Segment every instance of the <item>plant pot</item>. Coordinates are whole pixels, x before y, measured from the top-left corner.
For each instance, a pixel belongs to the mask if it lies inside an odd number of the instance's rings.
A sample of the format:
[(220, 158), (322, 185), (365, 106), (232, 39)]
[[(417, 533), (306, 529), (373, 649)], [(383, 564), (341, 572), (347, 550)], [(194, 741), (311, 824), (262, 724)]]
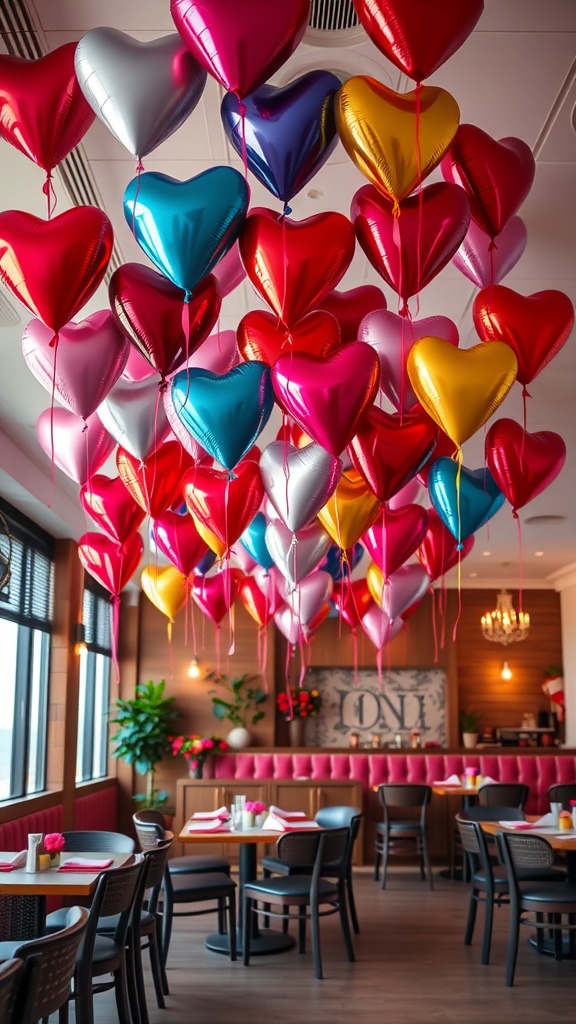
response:
[(305, 733), (306, 719), (299, 717), (295, 717), (288, 723), (290, 744), (291, 747), (301, 747), (305, 746)]
[(476, 747), (478, 740), (478, 733), (462, 733), (463, 746), (468, 749)]
[(203, 762), (199, 762), (195, 764), (189, 763), (189, 774), (190, 778), (195, 779), (203, 779)]
[(49, 862), (50, 868), (56, 868), (60, 867), (61, 859), (61, 851), (56, 851), (54, 852), (50, 852), (49, 857)]
[(249, 731), (244, 727), (236, 727), (230, 731), (230, 732), (226, 738), (229, 747), (236, 750), (241, 749), (249, 745), (251, 737)]

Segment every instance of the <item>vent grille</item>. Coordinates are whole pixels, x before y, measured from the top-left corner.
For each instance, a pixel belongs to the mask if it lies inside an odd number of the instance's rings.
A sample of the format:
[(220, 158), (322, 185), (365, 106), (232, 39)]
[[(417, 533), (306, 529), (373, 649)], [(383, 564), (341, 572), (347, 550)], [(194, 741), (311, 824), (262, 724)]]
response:
[[(26, 0), (0, 0), (0, 36), (8, 54), (28, 59), (39, 59), (46, 52), (40, 41), (37, 30), (30, 15)], [(91, 205), (103, 209), (104, 205), (92, 175), (81, 144), (61, 162), (56, 170), (72, 203), (76, 205)], [(106, 277), (107, 282), (112, 274), (124, 261), (120, 248), (115, 244)], [(0, 319), (3, 313), (0, 306)]]
[(329, 32), (349, 30), (358, 26), (359, 22), (352, 0), (312, 0), (309, 22), (309, 26), (316, 30)]
[(0, 293), (0, 328), (12, 327), (20, 323), (21, 317), (17, 311), (8, 300), (3, 289)]

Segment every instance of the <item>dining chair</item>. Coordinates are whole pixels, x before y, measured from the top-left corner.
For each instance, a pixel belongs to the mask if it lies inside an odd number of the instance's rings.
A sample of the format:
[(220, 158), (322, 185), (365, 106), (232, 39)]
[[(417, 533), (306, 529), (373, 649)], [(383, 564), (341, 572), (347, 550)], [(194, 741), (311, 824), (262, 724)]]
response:
[[(163, 815), (159, 811), (151, 810), (142, 810), (134, 813), (132, 817), (141, 849), (148, 849), (155, 846), (157, 840), (172, 839), (174, 834), (165, 828)], [(187, 855), (185, 856), (171, 857), (168, 861), (168, 868), (171, 874), (179, 874), (222, 871), (230, 875), (230, 862), (226, 857), (218, 855)], [(149, 825), (155, 826), (155, 831), (150, 830)]]
[[(290, 866), (312, 869), (303, 874), (264, 878), (245, 884), (243, 895), (244, 951), (243, 962), (247, 967), (250, 961), (251, 914), (277, 919), (296, 919), (298, 923), (298, 947), (301, 954), (305, 953), (306, 933), (306, 922), (310, 920), (315, 977), (319, 979), (323, 978), (320, 942), (319, 918), (335, 913), (339, 914), (348, 960), (354, 963), (355, 957), (347, 911), (346, 882), (346, 860), (350, 845), (350, 828), (338, 828), (319, 831), (307, 830), (288, 832), (278, 839), (276, 848), (279, 861)], [(334, 880), (324, 877), (325, 870), (334, 878), (336, 869), (338, 873)], [(296, 908), (296, 913), (291, 913), (289, 908)], [(280, 906), (281, 910), (270, 908)]]
[(542, 949), (545, 931), (552, 932), (554, 941), (553, 953), (557, 960), (562, 959), (563, 953), (562, 939), (565, 931), (570, 937), (571, 957), (574, 956), (574, 935), (576, 931), (576, 884), (567, 882), (561, 885), (542, 881), (523, 882), (521, 872), (550, 869), (554, 863), (554, 850), (544, 837), (532, 835), (501, 832), (497, 834), (498, 849), (506, 871), (510, 895), (510, 920), (506, 975), (506, 986), (513, 986), (518, 952), (520, 925), (528, 925), (537, 931), (537, 943)]
[(135, 852), (136, 844), (132, 838), (121, 833), (96, 830), (79, 830), (63, 832), (62, 834), (65, 841), (65, 852), (100, 852), (122, 854), (130, 854)]
[(390, 854), (404, 856), (414, 851), (419, 859), (422, 880), (428, 878), (429, 888), (433, 891), (434, 885), (428, 850), (426, 824), (427, 810), (431, 797), (432, 791), (430, 786), (417, 784), (385, 784), (378, 787), (378, 795), (383, 807), (383, 821), (376, 824), (374, 877), (377, 881), (379, 877), (380, 864), (382, 864), (382, 889), (386, 888), (388, 858)]
[[(24, 964), (21, 989), (17, 996), (12, 1020), (14, 1024), (33, 1024), (59, 1010), (61, 1024), (67, 1024), (68, 1017), (67, 1010), (71, 981), (74, 974), (79, 947), (86, 933), (89, 917), (89, 911), (81, 907), (72, 907), (67, 912), (65, 925), (60, 931), (24, 942), (0, 942), (0, 960), (7, 956), (19, 958)], [(10, 1017), (4, 1017), (0, 1011), (0, 1022), (10, 1021)]]
[(23, 982), (25, 967), (25, 962), (18, 958), (11, 958), (0, 964), (0, 1021), (4, 1024), (21, 1024), (22, 1017), (21, 1000), (23, 993)]
[(558, 784), (550, 786), (547, 792), (547, 798), (550, 803), (556, 802), (562, 804), (562, 808), (566, 810), (571, 810), (570, 805), (571, 801), (576, 801), (576, 783), (569, 783), (567, 784)]
[(519, 808), (523, 810), (527, 802), (529, 795), (529, 786), (524, 784), (514, 783), (489, 783), (480, 787), (477, 794), (478, 804), (481, 806), (502, 806)]
[[(357, 839), (362, 820), (362, 813), (360, 808), (344, 805), (337, 805), (319, 809), (315, 816), (317, 823), (324, 828), (348, 828), (350, 832), (350, 841), (346, 859), (345, 872), (346, 890), (351, 923), (355, 934), (360, 932), (353, 890), (353, 871), (352, 862), (355, 843)], [(265, 855), (261, 860), (264, 879), (275, 874), (287, 875), (310, 872), (312, 868), (305, 869), (301, 866), (290, 865), (281, 861), (278, 857)], [(324, 877), (331, 877), (329, 869), (325, 868)], [(285, 920), (284, 925), (287, 931), (289, 921)], [(338, 867), (334, 873), (338, 875)], [(269, 918), (265, 921), (269, 925)]]

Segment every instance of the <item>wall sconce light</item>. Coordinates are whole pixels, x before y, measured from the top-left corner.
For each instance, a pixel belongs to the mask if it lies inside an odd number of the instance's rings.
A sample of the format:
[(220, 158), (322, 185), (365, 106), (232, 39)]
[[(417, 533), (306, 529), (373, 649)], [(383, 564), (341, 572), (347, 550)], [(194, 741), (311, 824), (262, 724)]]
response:
[(504, 661), (502, 664), (501, 674), (501, 678), (506, 681), (512, 680), (513, 674), (508, 661)]
[(202, 670), (200, 664), (196, 655), (194, 655), (191, 661), (188, 672), (188, 676), (192, 679), (196, 679), (200, 678), (202, 674)]
[(85, 625), (82, 623), (77, 623), (75, 627), (74, 638), (74, 650), (77, 655), (85, 654), (87, 651), (86, 636)]

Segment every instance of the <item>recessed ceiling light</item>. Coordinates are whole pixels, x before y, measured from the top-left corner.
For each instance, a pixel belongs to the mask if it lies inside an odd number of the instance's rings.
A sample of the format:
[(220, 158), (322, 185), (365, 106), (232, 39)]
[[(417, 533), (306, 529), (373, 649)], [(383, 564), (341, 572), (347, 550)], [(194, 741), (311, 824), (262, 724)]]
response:
[(307, 196), (311, 199), (316, 199), (322, 196), (324, 194), (320, 189), (312, 188), (307, 191)]
[(537, 551), (533, 553), (535, 557), (543, 557), (544, 553), (543, 551)]
[(565, 521), (566, 517), (563, 515), (557, 515), (552, 514), (548, 515), (537, 515), (528, 517), (523, 521), (527, 525), (555, 525)]
[(491, 552), (489, 551), (483, 551), (482, 554), (485, 557), (487, 557), (491, 555)]
[(477, 574), (479, 573), (473, 572), (469, 574), (470, 579), (471, 578), (475, 578), (479, 575)]

